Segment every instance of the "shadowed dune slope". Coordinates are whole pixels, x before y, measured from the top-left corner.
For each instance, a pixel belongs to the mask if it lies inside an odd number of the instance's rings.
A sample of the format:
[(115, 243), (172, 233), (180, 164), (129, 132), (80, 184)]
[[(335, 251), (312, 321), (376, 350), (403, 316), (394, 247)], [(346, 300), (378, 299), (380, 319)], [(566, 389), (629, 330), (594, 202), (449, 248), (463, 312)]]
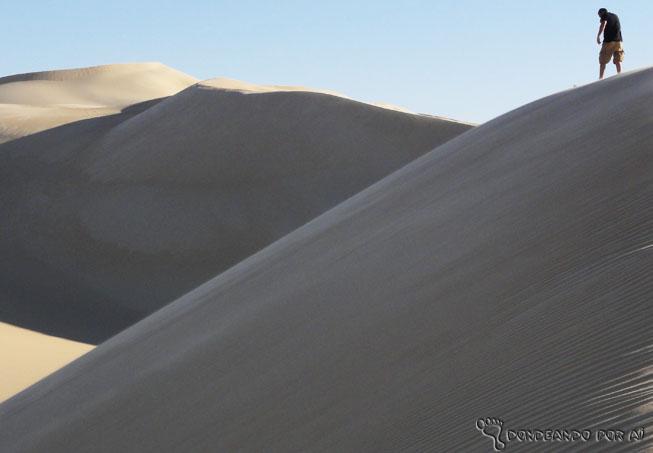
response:
[(115, 115), (80, 121), (0, 145), (3, 162), (0, 172), (0, 212), (5, 220), (0, 240), (0, 320), (53, 335), (91, 343), (100, 342), (214, 276), (426, 152), (469, 129), (471, 125), (392, 111), (328, 94), (287, 87), (261, 87), (220, 79), (195, 85), (165, 100), (136, 103)]
[[(653, 428), (651, 373), (653, 366), (653, 277), (653, 205), (653, 69), (621, 76), (539, 100), (466, 133), (408, 165), (113, 338), (80, 359), (0, 406), (0, 448), (4, 451), (410, 451), (489, 451), (492, 443), (474, 427), (479, 417), (501, 417), (505, 428)], [(641, 444), (585, 444), (590, 451), (644, 450), (653, 440), (649, 436)], [(510, 444), (510, 451), (552, 451), (550, 443)], [(555, 451), (578, 450), (579, 444), (554, 444)]]
[(159, 63), (128, 63), (73, 69), (21, 74), (0, 78), (0, 143), (75, 121), (118, 113), (123, 109), (131, 105), (172, 95), (197, 82), (197, 79)]

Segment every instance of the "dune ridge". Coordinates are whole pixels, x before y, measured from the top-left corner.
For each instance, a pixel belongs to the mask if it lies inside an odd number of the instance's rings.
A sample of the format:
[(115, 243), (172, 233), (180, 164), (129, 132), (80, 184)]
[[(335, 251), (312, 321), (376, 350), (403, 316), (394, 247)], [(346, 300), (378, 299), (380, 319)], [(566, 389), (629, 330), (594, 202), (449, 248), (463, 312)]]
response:
[[(505, 428), (653, 428), (650, 373), (653, 368), (652, 289), (653, 161), (649, 158), (653, 142), (653, 69), (645, 69), (548, 97), (509, 113), (456, 138), (417, 159), (106, 342), (88, 354), (0, 406), (0, 448), (4, 451), (136, 450), (255, 451), (490, 451), (492, 442), (476, 428), (478, 418), (501, 418)], [(636, 444), (593, 443), (581, 446), (592, 451), (643, 451), (652, 447), (653, 437)], [(551, 451), (551, 443), (510, 443), (511, 451)], [(554, 444), (556, 451), (578, 451), (579, 444)]]
[(260, 93), (283, 92), (296, 92), (300, 91), (307, 92), (327, 94), (348, 99), (350, 98), (335, 91), (311, 88), (301, 86), (279, 85), (261, 85), (224, 77), (216, 77), (218, 78), (209, 79), (199, 82), (198, 87), (202, 88), (235, 91), (242, 93)]
[(331, 90), (310, 88), (301, 86), (273, 85), (259, 85), (223, 77), (209, 79), (198, 83), (198, 87), (211, 89), (214, 88), (245, 93), (261, 93), (284, 92), (308, 92), (326, 94), (385, 109), (410, 114), (417, 115), (464, 124), (471, 126), (476, 126), (477, 124), (457, 119), (434, 115), (414, 112), (401, 106), (396, 105), (381, 101), (373, 102), (364, 102), (359, 100), (355, 100), (341, 93)]

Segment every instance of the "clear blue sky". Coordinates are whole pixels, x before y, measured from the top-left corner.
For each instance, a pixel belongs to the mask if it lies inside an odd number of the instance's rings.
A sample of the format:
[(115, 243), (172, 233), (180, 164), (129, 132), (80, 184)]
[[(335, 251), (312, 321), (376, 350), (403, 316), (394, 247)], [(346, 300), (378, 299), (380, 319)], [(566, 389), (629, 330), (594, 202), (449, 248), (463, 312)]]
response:
[(482, 122), (536, 98), (596, 79), (598, 69), (596, 35), (599, 23), (596, 11), (603, 6), (619, 14), (623, 25), (626, 70), (653, 64), (652, 0), (625, 0), (606, 2), (586, 0), (550, 0), (546, 1), (500, 0), (356, 1), (226, 0), (58, 0), (26, 0), (5, 2), (0, 37), (3, 46), (0, 75), (41, 70), (135, 61), (159, 61), (202, 79), (223, 76), (259, 83), (290, 84), (331, 89), (361, 100), (390, 102), (420, 112)]

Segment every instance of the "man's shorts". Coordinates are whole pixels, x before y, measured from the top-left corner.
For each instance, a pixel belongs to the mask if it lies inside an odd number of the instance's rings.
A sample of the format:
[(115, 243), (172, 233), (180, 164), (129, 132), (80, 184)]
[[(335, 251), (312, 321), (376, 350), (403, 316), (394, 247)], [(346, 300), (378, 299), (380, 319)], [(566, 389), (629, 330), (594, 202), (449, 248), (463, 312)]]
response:
[(612, 58), (614, 64), (623, 62), (624, 58), (624, 53), (623, 46), (621, 41), (614, 41), (612, 42), (604, 42), (601, 49), (599, 56), (599, 60), (600, 64), (608, 64)]

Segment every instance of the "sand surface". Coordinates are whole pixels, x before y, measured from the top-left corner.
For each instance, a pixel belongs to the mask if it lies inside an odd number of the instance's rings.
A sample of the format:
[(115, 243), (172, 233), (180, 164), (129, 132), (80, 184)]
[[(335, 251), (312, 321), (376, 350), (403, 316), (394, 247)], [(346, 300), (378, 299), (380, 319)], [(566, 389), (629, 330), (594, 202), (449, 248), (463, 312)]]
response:
[(223, 78), (197, 83), (172, 96), (162, 97), (189, 84), (193, 80), (162, 65), (113, 66), (0, 79), (0, 100), (22, 103), (24, 109), (46, 109), (50, 106), (33, 106), (45, 97), (52, 103), (103, 105), (119, 109), (119, 113), (73, 122), (0, 145), (3, 164), (0, 168), (0, 213), (5, 220), (0, 238), (0, 321), (61, 337), (96, 344), (127, 327), (431, 149), (472, 128), (468, 124), (399, 112), (362, 103), (331, 93), (299, 87), (258, 86)]
[[(0, 450), (4, 452), (135, 451), (314, 451), (389, 452), (403, 451), (488, 452), (492, 444), (475, 427), (479, 417), (502, 417), (505, 428), (653, 428), (651, 373), (653, 369), (652, 291), (653, 245), (653, 68), (561, 93), (522, 107), (466, 133), (418, 159), (235, 266), (113, 338), (30, 389), (0, 405)], [(173, 183), (185, 180), (188, 167), (174, 174), (157, 167), (123, 172), (124, 177)], [(127, 157), (119, 153), (92, 170), (94, 178), (118, 182)], [(587, 452), (651, 449), (652, 435), (639, 445), (586, 444)], [(553, 451), (549, 443), (512, 445), (508, 451)], [(578, 451), (578, 445), (560, 444), (554, 451)]]
[(96, 117), (120, 113), (123, 109), (135, 104), (172, 95), (197, 82), (195, 78), (158, 63), (133, 63), (131, 64), (118, 64), (75, 69), (22, 74), (0, 78), (0, 143), (73, 122)]
[(0, 362), (2, 370), (0, 374), (0, 402), (5, 400), (92, 349), (91, 345), (71, 341), (45, 335), (20, 328), (4, 323), (0, 323)]

